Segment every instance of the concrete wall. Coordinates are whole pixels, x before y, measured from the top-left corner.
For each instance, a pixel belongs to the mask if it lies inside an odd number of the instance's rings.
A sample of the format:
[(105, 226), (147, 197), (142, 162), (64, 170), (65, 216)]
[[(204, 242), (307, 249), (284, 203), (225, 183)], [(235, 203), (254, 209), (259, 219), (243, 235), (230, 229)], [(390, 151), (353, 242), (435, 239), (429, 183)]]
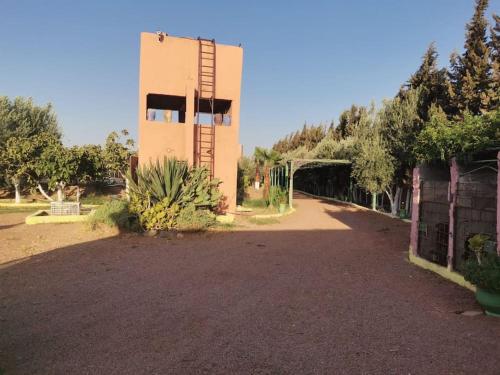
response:
[[(139, 96), (139, 164), (144, 165), (167, 156), (185, 160), (192, 166), (194, 157), (195, 90), (198, 86), (198, 41), (194, 39), (166, 36), (161, 42), (155, 33), (141, 33)], [(241, 154), (239, 137), (240, 98), (243, 50), (239, 47), (216, 44), (216, 99), (231, 100), (231, 126), (217, 125), (215, 131), (215, 159), (214, 176), (222, 180), (221, 190), (224, 194), (228, 212), (236, 209), (237, 161)], [(147, 120), (147, 94), (156, 94), (182, 96), (186, 96), (186, 112), (185, 123), (167, 123)]]

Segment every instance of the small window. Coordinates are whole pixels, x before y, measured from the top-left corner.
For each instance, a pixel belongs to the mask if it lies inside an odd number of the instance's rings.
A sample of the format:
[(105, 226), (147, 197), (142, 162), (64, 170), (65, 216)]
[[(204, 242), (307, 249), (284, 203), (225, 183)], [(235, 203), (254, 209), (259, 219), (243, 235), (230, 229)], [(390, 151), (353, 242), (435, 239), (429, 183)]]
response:
[(147, 94), (147, 102), (146, 119), (149, 121), (154, 121), (168, 123), (185, 123), (186, 105), (186, 97), (182, 96), (165, 95), (157, 94)]
[(210, 125), (213, 123), (215, 125), (220, 125), (231, 126), (231, 100), (219, 99), (215, 99), (213, 102), (213, 112), (212, 109), (212, 102), (208, 99), (199, 99), (199, 109), (198, 106), (198, 99), (195, 98), (195, 115), (194, 122), (195, 124)]

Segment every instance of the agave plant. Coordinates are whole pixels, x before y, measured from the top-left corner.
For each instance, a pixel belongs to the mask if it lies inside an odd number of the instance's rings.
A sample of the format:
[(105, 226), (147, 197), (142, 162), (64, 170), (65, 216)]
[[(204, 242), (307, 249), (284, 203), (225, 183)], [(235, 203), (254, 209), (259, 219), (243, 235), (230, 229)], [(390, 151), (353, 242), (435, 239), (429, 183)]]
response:
[(155, 163), (137, 169), (137, 183), (132, 179), (130, 175), (128, 177), (130, 184), (129, 188), (131, 196), (134, 196), (142, 201), (146, 201), (148, 207), (162, 201), (166, 198), (171, 202), (177, 202), (181, 197), (184, 183), (188, 176), (188, 167), (186, 162), (178, 160), (174, 158), (169, 159), (165, 157), (162, 164), (158, 161)]
[(210, 180), (207, 168), (195, 168), (189, 169), (186, 162), (175, 159), (164, 158), (163, 163), (158, 162), (143, 167), (137, 170), (137, 180), (133, 180), (131, 175), (126, 176), (130, 180), (129, 189), (131, 201), (130, 206), (131, 210), (139, 216), (139, 220), (144, 228), (149, 230), (168, 229), (175, 227), (177, 217), (187, 206), (202, 207), (213, 209), (217, 207), (222, 196), (218, 190), (219, 180)]

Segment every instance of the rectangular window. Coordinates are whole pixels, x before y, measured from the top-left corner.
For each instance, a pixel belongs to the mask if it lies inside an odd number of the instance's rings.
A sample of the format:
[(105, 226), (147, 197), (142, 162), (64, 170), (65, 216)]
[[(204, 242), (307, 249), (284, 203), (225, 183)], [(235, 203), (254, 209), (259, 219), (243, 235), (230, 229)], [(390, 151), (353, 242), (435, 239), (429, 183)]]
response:
[(185, 123), (186, 107), (186, 96), (180, 96), (156, 94), (147, 94), (147, 102), (146, 119), (149, 121), (154, 121), (168, 123)]
[(219, 99), (215, 99), (212, 105), (212, 101), (204, 98), (199, 100), (199, 109), (198, 106), (198, 99), (195, 98), (195, 115), (194, 122), (195, 124), (210, 125), (213, 123), (215, 125), (220, 125), (231, 126), (231, 100)]

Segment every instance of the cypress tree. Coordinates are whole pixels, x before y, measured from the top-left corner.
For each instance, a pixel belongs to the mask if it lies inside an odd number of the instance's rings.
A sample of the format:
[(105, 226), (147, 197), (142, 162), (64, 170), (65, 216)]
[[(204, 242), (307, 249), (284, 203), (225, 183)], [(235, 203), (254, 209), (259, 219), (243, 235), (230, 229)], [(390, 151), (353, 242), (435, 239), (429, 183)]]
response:
[(489, 45), (491, 50), (492, 82), (492, 92), (491, 109), (496, 109), (500, 101), (500, 16), (493, 14), (493, 18), (495, 22), (495, 24), (490, 30), (491, 37)]
[(456, 100), (455, 102), (460, 112), (467, 110), (475, 114), (479, 114), (487, 111), (490, 109), (492, 94), (491, 90), (492, 86), (491, 68), (490, 61), (490, 50), (487, 40), (486, 34), (488, 23), (484, 15), (486, 9), (488, 5), (488, 0), (476, 0), (476, 5), (474, 14), (471, 20), (466, 27), (466, 39), (464, 48), (465, 50), (458, 62), (458, 75), (456, 85), (453, 89)]
[(449, 106), (448, 87), (446, 69), (438, 69), (437, 64), (438, 54), (434, 42), (431, 42), (422, 59), (422, 63), (419, 68), (410, 78), (406, 85), (406, 89), (401, 90), (398, 95), (400, 99), (404, 99), (408, 90), (414, 90), (419, 89), (420, 95), (419, 103), (417, 111), (419, 116), (422, 120), (427, 121), (429, 109), (433, 103), (445, 109)]

